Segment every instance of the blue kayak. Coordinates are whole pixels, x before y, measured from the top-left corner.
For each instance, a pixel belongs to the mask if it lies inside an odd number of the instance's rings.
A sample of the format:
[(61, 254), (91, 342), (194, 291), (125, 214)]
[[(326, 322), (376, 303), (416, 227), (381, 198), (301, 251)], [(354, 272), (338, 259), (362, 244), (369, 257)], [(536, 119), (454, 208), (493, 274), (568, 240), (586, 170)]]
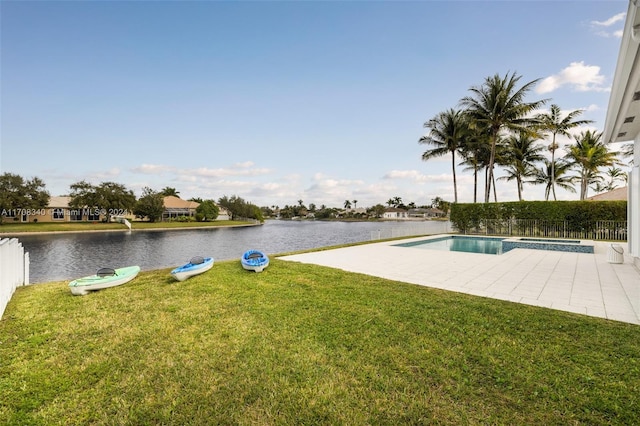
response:
[(186, 264), (176, 268), (171, 271), (171, 275), (179, 281), (183, 281), (192, 276), (200, 274), (212, 268), (215, 260), (211, 257), (204, 258), (202, 257), (194, 257)]
[(269, 260), (268, 256), (261, 251), (257, 250), (247, 250), (243, 255), (241, 259), (241, 263), (244, 269), (253, 271), (258, 272), (262, 272), (269, 264)]

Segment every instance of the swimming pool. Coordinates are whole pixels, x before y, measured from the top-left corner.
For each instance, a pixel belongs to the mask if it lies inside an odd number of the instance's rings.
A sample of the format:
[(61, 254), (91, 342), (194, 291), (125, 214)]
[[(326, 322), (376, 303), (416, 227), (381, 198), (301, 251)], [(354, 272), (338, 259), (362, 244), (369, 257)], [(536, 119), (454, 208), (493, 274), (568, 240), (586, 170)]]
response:
[(505, 238), (481, 237), (453, 236), (445, 236), (437, 238), (398, 244), (394, 246), (418, 248), (431, 250), (450, 251), (487, 254), (502, 254), (502, 241)]
[(486, 254), (502, 254), (517, 248), (541, 250), (554, 251), (560, 251), (580, 253), (594, 253), (594, 245), (592, 241), (569, 240), (534, 238), (508, 238), (490, 237), (447, 235), (440, 237), (427, 239), (398, 244), (394, 246), (416, 248), (432, 250), (451, 251)]

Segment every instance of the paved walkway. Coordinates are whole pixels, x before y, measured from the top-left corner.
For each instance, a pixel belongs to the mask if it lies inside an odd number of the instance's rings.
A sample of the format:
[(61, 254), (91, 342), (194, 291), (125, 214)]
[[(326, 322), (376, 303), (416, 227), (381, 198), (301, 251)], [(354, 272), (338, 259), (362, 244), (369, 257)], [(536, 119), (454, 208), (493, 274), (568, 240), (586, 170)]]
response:
[[(399, 241), (392, 241), (279, 257), (283, 260), (322, 265), (408, 283), (509, 301), (561, 310), (640, 325), (640, 273), (626, 254), (626, 244), (621, 244), (625, 251), (624, 263), (619, 264), (609, 263), (607, 253), (610, 243), (596, 243), (594, 254), (573, 253), (524, 249), (515, 249), (502, 255), (495, 255), (429, 250), (422, 248), (398, 247)], [(400, 242), (424, 239), (424, 237), (404, 240)]]

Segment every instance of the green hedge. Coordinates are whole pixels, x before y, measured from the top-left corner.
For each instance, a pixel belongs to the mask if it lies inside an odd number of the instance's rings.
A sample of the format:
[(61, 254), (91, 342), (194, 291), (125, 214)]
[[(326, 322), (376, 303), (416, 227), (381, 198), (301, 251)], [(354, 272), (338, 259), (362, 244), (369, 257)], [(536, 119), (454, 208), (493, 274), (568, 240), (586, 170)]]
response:
[(627, 221), (627, 201), (535, 201), (527, 202), (522, 202), (490, 203), (478, 203), (452, 204), (450, 219), (454, 227), (462, 232), (483, 226), (486, 220), (534, 220), (548, 222), (566, 222), (571, 229), (582, 229), (597, 221)]

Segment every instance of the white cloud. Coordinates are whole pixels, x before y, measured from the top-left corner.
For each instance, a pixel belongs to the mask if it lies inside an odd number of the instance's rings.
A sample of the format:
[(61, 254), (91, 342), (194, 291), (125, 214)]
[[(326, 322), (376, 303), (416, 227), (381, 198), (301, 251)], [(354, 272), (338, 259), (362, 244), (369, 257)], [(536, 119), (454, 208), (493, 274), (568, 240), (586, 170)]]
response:
[(626, 13), (622, 12), (611, 17), (604, 21), (591, 21), (591, 24), (595, 26), (601, 26), (608, 27), (612, 25), (617, 22), (622, 21), (624, 20)]
[(301, 199), (307, 202), (312, 202), (318, 206), (324, 204), (328, 206), (341, 207), (346, 199), (352, 200), (357, 199), (359, 200), (358, 204), (363, 206), (367, 205), (374, 199), (370, 196), (370, 192), (365, 186), (365, 181), (358, 179), (344, 179), (334, 178), (323, 173), (317, 173), (313, 176), (311, 185), (299, 193), (299, 197), (294, 199)]
[(147, 164), (143, 164), (136, 167), (131, 168), (131, 172), (132, 171), (136, 173), (149, 174), (161, 174), (174, 171), (175, 168), (168, 166), (163, 165)]
[(404, 179), (413, 181), (419, 183), (452, 182), (452, 174), (427, 175), (415, 170), (392, 170), (383, 176), (384, 179)]
[(592, 28), (596, 35), (603, 37), (609, 37), (622, 38), (623, 29), (617, 29), (612, 31), (608, 28), (616, 24), (624, 21), (626, 13), (622, 12), (611, 17), (603, 21), (591, 21), (590, 24)]
[(271, 171), (266, 168), (248, 168), (247, 166), (237, 165), (241, 167), (233, 167), (212, 169), (204, 167), (193, 169), (183, 170), (182, 172), (191, 174), (202, 177), (215, 177), (238, 176), (254, 176), (267, 174)]
[(569, 86), (574, 90), (582, 92), (590, 91), (603, 92), (610, 91), (610, 87), (604, 87), (605, 77), (600, 74), (600, 67), (593, 65), (586, 65), (582, 62), (573, 62), (567, 67), (562, 70), (557, 74), (548, 77), (542, 80), (536, 88), (536, 93), (543, 94), (552, 92), (564, 86)]
[(170, 166), (150, 164), (143, 164), (139, 166), (131, 168), (132, 172), (137, 173), (159, 175), (159, 174), (172, 173), (180, 176), (184, 180), (193, 180), (197, 177), (204, 177), (209, 178), (213, 177), (242, 176), (255, 176), (268, 174), (272, 171), (267, 168), (254, 168), (254, 163), (250, 161), (247, 162), (237, 163), (232, 166), (214, 169), (203, 167), (192, 169), (180, 169)]
[(100, 180), (98, 181), (111, 180), (119, 176), (120, 176), (120, 169), (118, 168), (111, 168), (111, 169), (103, 171), (99, 171), (90, 175), (92, 177), (88, 180), (92, 181)]

